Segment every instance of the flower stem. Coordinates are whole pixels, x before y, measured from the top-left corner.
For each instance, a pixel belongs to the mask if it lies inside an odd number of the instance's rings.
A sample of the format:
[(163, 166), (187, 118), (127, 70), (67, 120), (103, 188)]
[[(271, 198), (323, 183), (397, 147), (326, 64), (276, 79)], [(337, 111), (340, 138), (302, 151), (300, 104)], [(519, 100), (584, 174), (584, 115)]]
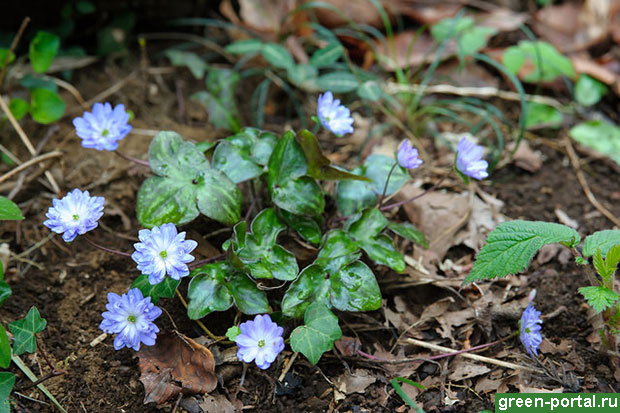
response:
[[(216, 336), (199, 320), (194, 320), (210, 338), (214, 340), (218, 340), (222, 338), (217, 336)], [(184, 307), (185, 307), (187, 310), (188, 306), (185, 300), (178, 289), (176, 289), (176, 294), (179, 299)]]
[(391, 168), (386, 180), (382, 194), (380, 198), (379, 197), (378, 206), (380, 207), (386, 194), (389, 182), (389, 181), (394, 170), (398, 164), (398, 162), (396, 161)]
[(430, 188), (426, 190), (422, 193), (408, 199), (391, 204), (386, 205), (379, 208), (381, 211), (385, 211), (394, 208), (398, 207), (422, 197), (423, 196), (439, 187), (444, 180), (449, 176), (447, 175), (442, 177), (439, 181)]
[(196, 268), (204, 264), (206, 264), (226, 257), (226, 253), (222, 253), (224, 254), (221, 254), (204, 259), (194, 262), (188, 265), (189, 268)]
[(120, 157), (124, 159), (135, 163), (143, 166), (150, 167), (150, 166), (149, 162), (124, 154), (121, 152), (115, 149), (114, 153), (118, 155)]
[(115, 254), (126, 257), (131, 257), (131, 254), (124, 252), (108, 248), (94, 242), (90, 237), (86, 236), (82, 237), (93, 247), (109, 253)]

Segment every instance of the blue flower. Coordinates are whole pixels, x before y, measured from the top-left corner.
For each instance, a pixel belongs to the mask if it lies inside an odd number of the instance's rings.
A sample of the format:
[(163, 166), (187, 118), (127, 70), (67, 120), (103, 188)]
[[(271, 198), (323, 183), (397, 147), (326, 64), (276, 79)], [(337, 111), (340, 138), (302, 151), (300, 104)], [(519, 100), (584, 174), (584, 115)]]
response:
[(329, 130), (337, 136), (341, 136), (348, 133), (352, 133), (354, 129), (352, 125), (354, 121), (350, 114), (350, 110), (348, 108), (341, 104), (339, 99), (334, 99), (331, 91), (327, 91), (325, 94), (319, 95), (318, 102), (318, 117), (323, 127)]
[(235, 337), (235, 341), (239, 348), (237, 352), (237, 358), (247, 363), (254, 361), (259, 368), (265, 370), (274, 362), (278, 355), (284, 348), (284, 342), (282, 336), (284, 329), (271, 320), (270, 315), (257, 315), (253, 321), (248, 321), (243, 323), (239, 326), (241, 333)]
[(483, 150), (482, 146), (476, 145), (463, 137), (458, 144), (457, 149), (456, 169), (463, 174), (476, 179), (481, 180), (487, 177), (488, 175), (487, 171), (488, 165), (487, 161), (481, 159)]
[(141, 242), (133, 244), (136, 251), (130, 256), (138, 264), (137, 269), (148, 275), (149, 283), (154, 285), (160, 283), (167, 273), (173, 279), (178, 280), (182, 277), (189, 275), (189, 269), (186, 264), (193, 261), (194, 257), (189, 253), (194, 250), (198, 244), (193, 240), (185, 240), (185, 232), (178, 233), (174, 224), (170, 223), (166, 223), (159, 227), (155, 226), (150, 230), (147, 229), (139, 231), (139, 238)]
[(64, 241), (69, 242), (73, 241), (78, 234), (83, 234), (97, 227), (99, 218), (103, 215), (104, 201), (104, 197), (90, 197), (88, 191), (83, 192), (78, 189), (74, 189), (61, 199), (54, 198), (52, 201), (53, 206), (49, 208), (46, 214), (47, 220), (42, 223), (57, 234), (63, 233), (62, 237)]
[(95, 103), (92, 112), (84, 112), (83, 117), (76, 117), (73, 121), (76, 130), (76, 134), (82, 139), (82, 146), (85, 148), (93, 148), (99, 150), (115, 151), (118, 146), (118, 142), (122, 139), (131, 131), (132, 127), (128, 124), (129, 116), (123, 104), (119, 104), (113, 110), (110, 103), (105, 103)]
[(161, 315), (162, 311), (160, 308), (151, 303), (151, 297), (144, 298), (141, 292), (138, 288), (134, 288), (121, 296), (114, 293), (107, 293), (108, 303), (106, 306), (107, 311), (102, 314), (103, 320), (100, 324), (99, 328), (109, 334), (117, 334), (114, 340), (114, 346), (115, 350), (119, 350), (126, 346), (138, 351), (140, 347), (140, 343), (150, 346), (155, 344), (156, 334), (160, 331), (153, 321)]
[(540, 319), (541, 313), (534, 308), (531, 303), (530, 303), (523, 313), (519, 322), (520, 328), (520, 339), (527, 352), (532, 356), (537, 355), (537, 351), (542, 341), (541, 328), (542, 320)]
[(397, 156), (398, 162), (402, 167), (409, 169), (414, 169), (420, 166), (423, 162), (419, 157), (418, 150), (415, 148), (413, 148), (409, 141), (404, 141), (400, 146), (398, 150)]

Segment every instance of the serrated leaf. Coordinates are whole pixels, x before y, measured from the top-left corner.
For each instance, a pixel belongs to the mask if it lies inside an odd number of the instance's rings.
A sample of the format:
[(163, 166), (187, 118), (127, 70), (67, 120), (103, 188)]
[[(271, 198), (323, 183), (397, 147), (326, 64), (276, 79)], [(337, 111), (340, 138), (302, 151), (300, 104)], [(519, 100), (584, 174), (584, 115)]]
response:
[(201, 79), (204, 75), (205, 72), (209, 67), (207, 63), (195, 53), (191, 52), (173, 49), (165, 50), (165, 55), (170, 59), (171, 63), (175, 66), (183, 66), (187, 67), (196, 79)]
[(359, 85), (357, 78), (351, 73), (342, 71), (338, 71), (325, 74), (318, 77), (316, 84), (319, 90), (324, 91), (331, 91), (334, 93), (346, 93), (355, 90)]
[(465, 279), (464, 284), (483, 279), (491, 279), (519, 273), (526, 269), (534, 255), (543, 245), (554, 243), (565, 243), (572, 246), (577, 245), (580, 240), (579, 234), (573, 229), (560, 224), (536, 221), (528, 221), (516, 220), (499, 224), (488, 236), (486, 244), (477, 255), (472, 271)]
[(607, 282), (609, 279), (615, 272), (620, 261), (620, 245), (616, 245), (608, 250), (605, 261), (605, 265), (607, 273), (607, 278), (605, 281)]
[(331, 42), (324, 47), (315, 51), (310, 60), (310, 64), (316, 68), (320, 68), (331, 65), (337, 61), (344, 54), (344, 50), (341, 44), (337, 42)]
[(263, 56), (269, 63), (275, 67), (285, 69), (293, 68), (295, 64), (294, 60), (292, 56), (288, 50), (284, 46), (274, 43), (267, 43), (261, 47), (261, 52)]
[(578, 289), (590, 305), (598, 314), (608, 308), (612, 307), (620, 298), (619, 294), (608, 288), (601, 286), (590, 286), (588, 287), (582, 287)]
[(600, 276), (604, 279), (606, 279), (607, 275), (607, 270), (604, 259), (603, 258), (601, 254), (600, 250), (597, 250), (593, 258), (593, 264), (596, 270)]
[(33, 119), (37, 122), (43, 124), (47, 124), (52, 123), (61, 118), (65, 111), (66, 106), (64, 102), (57, 93), (46, 89), (39, 88), (31, 90), (31, 95), (30, 112)]
[(590, 235), (585, 238), (582, 253), (585, 258), (593, 256), (596, 251), (600, 249), (602, 256), (605, 257), (610, 248), (616, 245), (620, 245), (620, 230), (604, 230), (602, 231), (598, 231)]
[(147, 179), (139, 190), (137, 200), (137, 213), (140, 223), (148, 228), (165, 223), (185, 224), (196, 218), (199, 211), (210, 218), (231, 226), (240, 220), (242, 198), (240, 191), (232, 181), (218, 170), (211, 168), (203, 153), (192, 143), (185, 141), (176, 132), (162, 131), (152, 141), (149, 150), (149, 162), (152, 170), (157, 176)]
[(211, 68), (206, 78), (206, 84), (207, 90), (195, 93), (190, 97), (202, 104), (206, 109), (209, 115), (209, 122), (213, 124), (216, 128), (224, 128), (236, 132), (240, 130), (240, 118), (235, 100), (235, 90), (240, 78), (239, 74), (231, 69), (217, 68)]
[(156, 305), (160, 298), (173, 298), (178, 287), (181, 281), (179, 280), (175, 280), (170, 277), (164, 277), (163, 281), (157, 284), (150, 284), (147, 274), (142, 274), (134, 280), (130, 288), (138, 288), (142, 293), (144, 297), (151, 297), (151, 302)]
[(424, 234), (408, 222), (398, 223), (390, 221), (388, 224), (388, 228), (398, 235), (402, 237), (418, 244), (424, 248), (429, 248), (429, 243)]
[(325, 305), (318, 303), (314, 303), (307, 308), (304, 315), (304, 319), (305, 325), (297, 327), (290, 335), (290, 343), (293, 351), (301, 352), (314, 365), (318, 362), (323, 353), (333, 348), (333, 343), (342, 336), (342, 332), (338, 325), (338, 319)]
[(31, 64), (35, 72), (42, 73), (46, 71), (50, 66), (54, 57), (56, 56), (60, 45), (60, 38), (53, 34), (43, 31), (39, 31), (31, 42), (29, 49), (29, 56)]
[(10, 365), (11, 359), (11, 348), (9, 340), (4, 326), (0, 323), (0, 368), (6, 369)]
[(24, 219), (18, 206), (12, 201), (5, 197), (0, 196), (0, 220), (20, 220)]
[(240, 55), (252, 53), (259, 53), (263, 45), (262, 41), (255, 39), (246, 39), (242, 40), (236, 41), (227, 45), (225, 49), (228, 53), (235, 54), (240, 54)]
[(13, 351), (14, 355), (19, 355), (25, 352), (32, 353), (36, 350), (36, 339), (35, 334), (43, 331), (46, 325), (46, 320), (40, 317), (39, 311), (33, 305), (24, 319), (17, 320), (9, 324), (9, 330), (14, 334)]
[(0, 372), (0, 412), (5, 413), (10, 413), (10, 408), (9, 397), (15, 383), (15, 376), (13, 373), (5, 372)]

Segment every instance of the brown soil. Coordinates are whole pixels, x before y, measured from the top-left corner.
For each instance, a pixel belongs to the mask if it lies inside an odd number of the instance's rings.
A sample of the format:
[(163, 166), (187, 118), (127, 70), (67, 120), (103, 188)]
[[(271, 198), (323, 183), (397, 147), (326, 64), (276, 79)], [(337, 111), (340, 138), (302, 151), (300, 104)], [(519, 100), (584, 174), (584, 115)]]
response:
[[(144, 391), (139, 379), (138, 359), (131, 350), (114, 351), (110, 337), (94, 347), (89, 344), (102, 333), (98, 328), (106, 302), (106, 292), (124, 292), (138, 273), (132, 261), (93, 250), (79, 239), (69, 246), (56, 237), (23, 257), (30, 261), (12, 261), (5, 277), (14, 292), (0, 310), (0, 318), (4, 324), (24, 316), (31, 305), (36, 305), (48, 326), (38, 337), (38, 345), (56, 365), (66, 361), (67, 374), (47, 381), (45, 385), (69, 412), (148, 412), (171, 411), (175, 400), (158, 407), (143, 404)], [(385, 366), (357, 357), (343, 357), (327, 353), (315, 368), (299, 356), (287, 380), (300, 383), (283, 388), (277, 380), (290, 353), (284, 352), (270, 369), (264, 372), (251, 367), (247, 370), (244, 386), (240, 387), (241, 367), (237, 364), (220, 367), (223, 384), (215, 392), (260, 412), (373, 411), (405, 411), (402, 400), (395, 394), (389, 382), (393, 376)], [(555, 365), (559, 372), (555, 378), (519, 375), (519, 380), (531, 380), (527, 385), (536, 388), (560, 388), (580, 392), (615, 392), (619, 388), (610, 359), (600, 354), (586, 339), (592, 331), (578, 288), (588, 281), (572, 262), (564, 264), (555, 258), (545, 265), (533, 264), (522, 286), (525, 295), (532, 287), (538, 290), (536, 302), (543, 314), (550, 314), (563, 305), (566, 309), (544, 323), (544, 336), (556, 344), (568, 339), (572, 347), (571, 353), (545, 356), (545, 365)], [(42, 151), (60, 147), (66, 155), (51, 169), (63, 189), (85, 188), (107, 199), (106, 214), (94, 235), (101, 244), (130, 252), (138, 223), (135, 217), (135, 193), (148, 172), (142, 167), (129, 165), (110, 154), (81, 149), (68, 117)], [(606, 219), (597, 214), (585, 197), (564, 155), (534, 141), (533, 146), (546, 156), (542, 169), (532, 175), (510, 165), (494, 172), (482, 188), (506, 202), (504, 213), (510, 217), (558, 222), (553, 210), (560, 208), (579, 223), (585, 234), (612, 227)], [(187, 102), (188, 111), (178, 118), (173, 82), (146, 83), (138, 78), (112, 97), (113, 101), (123, 101), (137, 114), (133, 127), (153, 129), (175, 129), (185, 136), (201, 140), (219, 138), (207, 125), (202, 110)], [(28, 219), (19, 223), (2, 223), (0, 235), (14, 253), (19, 254), (50, 233), (41, 224), (51, 199), (51, 194), (36, 182), (23, 187), (17, 199)], [(364, 352), (373, 354), (380, 348), (389, 349), (400, 332), (387, 325), (382, 310), (362, 315), (341, 314), (344, 335), (359, 337)], [(442, 385), (425, 392), (422, 398), (427, 411), (476, 411), (493, 408), (491, 392), (478, 395), (472, 390), (479, 377), (456, 383), (451, 389), (460, 401), (448, 408), (444, 403), (447, 385), (443, 376)], [(614, 167), (606, 161), (585, 165), (593, 192), (616, 216), (620, 216), (619, 196)], [(361, 367), (370, 370), (378, 379), (362, 393), (349, 395), (336, 403), (331, 383), (349, 370)], [(199, 337), (202, 331), (185, 316), (183, 307), (177, 299), (165, 299), (160, 302), (167, 312), (157, 321), (161, 330), (172, 330), (174, 325), (189, 337)], [(123, 71), (103, 72), (98, 68), (85, 71), (74, 83), (85, 96), (95, 96), (103, 87), (123, 78)], [(399, 291), (420, 313), (425, 306), (450, 293), (434, 287), (422, 286)], [(215, 334), (222, 335), (232, 323), (235, 315), (233, 311), (207, 316), (203, 321)], [(138, 157), (148, 146), (150, 136), (133, 135), (121, 143), (120, 150)], [(478, 327), (468, 340), (474, 346), (496, 339), (498, 333), (514, 327), (514, 323), (499, 320), (490, 338)], [(523, 352), (516, 338), (484, 351), (488, 357), (500, 357), (508, 351)], [(436, 364), (421, 363), (410, 377), (417, 382), (442, 373)], [(17, 396), (17, 411), (51, 411), (47, 405)], [(50, 370), (42, 357), (24, 355), (24, 359), (39, 377)], [(218, 229), (204, 218), (188, 230), (201, 236)], [(27, 123), (26, 130), (36, 143), (45, 135), (46, 129)], [(16, 139), (6, 145), (25, 159), (26, 155)], [(467, 248), (450, 251), (455, 261), (472, 253)], [(40, 392), (26, 389), (24, 395), (47, 402)], [(18, 377), (16, 389), (29, 383), (17, 369), (13, 368)], [(437, 333), (429, 330), (419, 333), (429, 340), (437, 340)], [(188, 411), (193, 411), (193, 397), (180, 403)], [(384, 296), (386, 304), (392, 305), (394, 296), (389, 292)], [(445, 370), (453, 359), (444, 359), (440, 366)], [(5, 124), (1, 134), (15, 136)], [(405, 348), (407, 357), (415, 356), (414, 348)], [(224, 237), (208, 240), (217, 247)], [(153, 84), (160, 90), (153, 94), (148, 90)], [(513, 381), (508, 383), (508, 390), (517, 390)], [(180, 287), (185, 296), (187, 285), (187, 280)], [(506, 379), (512, 371), (499, 372)], [(285, 336), (294, 325), (287, 324)]]

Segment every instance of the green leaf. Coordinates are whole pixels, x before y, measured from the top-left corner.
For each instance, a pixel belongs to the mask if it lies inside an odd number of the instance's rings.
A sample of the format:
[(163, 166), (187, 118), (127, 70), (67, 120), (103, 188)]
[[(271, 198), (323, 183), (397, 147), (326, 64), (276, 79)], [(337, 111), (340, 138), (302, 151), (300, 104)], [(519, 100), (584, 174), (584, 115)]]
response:
[(24, 219), (18, 206), (13, 202), (6, 197), (0, 196), (0, 220), (20, 220)]
[(13, 373), (5, 372), (0, 372), (0, 412), (5, 413), (10, 413), (10, 406), (9, 397), (15, 383), (15, 376)]
[(457, 17), (459, 18), (444, 19), (435, 24), (431, 28), (431, 34), (437, 43), (441, 43), (443, 41), (450, 38), (455, 38), (468, 29), (474, 27), (475, 21), (470, 17)]
[(605, 230), (601, 231), (598, 231), (590, 235), (585, 238), (582, 253), (584, 257), (588, 258), (594, 255), (597, 250), (600, 249), (602, 256), (605, 257), (610, 248), (616, 245), (620, 245), (620, 230)]
[(321, 214), (324, 210), (325, 202), (321, 188), (314, 179), (305, 176), (294, 180), (289, 180), (279, 186), (274, 186), (271, 188), (271, 196), (272, 200), (277, 206), (294, 214), (316, 216)]
[(265, 291), (258, 289), (256, 282), (243, 273), (237, 272), (232, 275), (227, 285), (233, 298), (234, 298), (235, 304), (242, 313), (250, 315), (265, 313), (270, 312), (268, 300)]
[(0, 307), (12, 293), (10, 286), (4, 281), (0, 279)]
[(188, 317), (193, 320), (199, 319), (214, 311), (224, 311), (231, 307), (234, 301), (226, 282), (227, 275), (231, 269), (226, 263), (220, 262), (205, 265), (191, 271), (192, 278), (189, 284), (188, 291)]
[(269, 160), (268, 167), (269, 186), (279, 185), (291, 179), (296, 179), (306, 174), (308, 169), (307, 162), (302, 149), (295, 139), (295, 135), (292, 131), (288, 131), (280, 138), (275, 147)]
[(34, 71), (38, 73), (44, 73), (50, 66), (59, 49), (60, 41), (59, 37), (53, 34), (43, 31), (39, 31), (31, 42), (29, 49), (29, 57)]
[(226, 141), (221, 141), (217, 146), (213, 155), (213, 167), (223, 172), (235, 183), (240, 183), (258, 177), (263, 172), (263, 167), (255, 163), (251, 158), (250, 153), (251, 147), (244, 147), (238, 146)]
[(331, 276), (330, 280), (331, 298), (331, 302), (334, 308), (343, 311), (372, 311), (381, 308), (381, 293), (375, 276), (370, 268), (364, 263), (360, 261), (355, 261)]
[(307, 175), (320, 180), (357, 180), (370, 182), (370, 179), (359, 175), (355, 175), (337, 168), (331, 166), (331, 162), (323, 154), (318, 141), (313, 133), (304, 129), (297, 136), (297, 140), (301, 147), (305, 156), (307, 163)]
[(598, 313), (599, 313), (613, 306), (620, 298), (619, 294), (608, 288), (601, 286), (591, 286), (587, 287), (580, 287), (578, 290), (588, 302), (589, 305)]
[(609, 282), (614, 274), (620, 261), (620, 245), (616, 245), (608, 250), (605, 261), (606, 273), (606, 277), (603, 277), (605, 284)]
[(491, 27), (479, 26), (474, 26), (464, 32), (458, 40), (458, 50), (460, 56), (471, 56), (477, 53), (487, 45), (489, 38), (497, 33), (497, 29)]
[(340, 59), (344, 52), (344, 50), (341, 44), (337, 42), (331, 42), (324, 47), (316, 51), (312, 56), (310, 60), (310, 63), (313, 67), (320, 68), (331, 65)]
[(19, 98), (12, 98), (9, 103), (9, 108), (11, 112), (15, 119), (19, 121), (24, 116), (29, 112), (30, 106), (28, 102), (23, 99)]
[(290, 82), (296, 86), (305, 90), (311, 91), (316, 89), (316, 81), (318, 76), (318, 72), (317, 68), (311, 65), (307, 64), (297, 64), (287, 70), (287, 77)]
[(156, 305), (160, 298), (173, 298), (178, 287), (181, 281), (172, 279), (171, 277), (164, 277), (163, 281), (154, 285), (149, 283), (147, 274), (142, 274), (134, 280), (130, 288), (138, 288), (142, 293), (144, 297), (151, 297), (151, 302)]
[[(388, 176), (391, 169), (394, 164), (395, 160), (383, 155), (375, 154), (367, 158), (363, 166), (363, 171), (362, 175), (370, 179), (371, 179), (373, 189), (376, 194), (382, 194)], [(409, 181), (410, 176), (404, 168), (400, 167), (396, 167), (392, 173), (386, 192), (386, 197), (398, 191), (405, 183)]]
[(229, 340), (234, 342), (236, 337), (241, 334), (241, 330), (240, 330), (239, 326), (231, 326), (227, 331), (225, 335)]
[(199, 91), (190, 97), (202, 104), (206, 109), (209, 115), (209, 121), (217, 128), (224, 128), (236, 132), (240, 131), (240, 118), (235, 100), (235, 90), (240, 78), (239, 74), (231, 69), (215, 68), (211, 68), (208, 73), (206, 80), (207, 91)]
[(179, 50), (174, 49), (170, 49), (165, 51), (165, 55), (169, 58), (174, 66), (183, 66), (187, 67), (196, 79), (201, 79), (208, 68), (208, 64), (194, 52), (190, 52)]
[[(399, 396), (417, 413), (425, 413), (425, 411), (420, 407), (408, 396), (406, 392), (401, 389), (400, 383), (405, 383), (421, 389), (426, 391), (426, 387), (418, 383), (404, 377), (397, 377), (391, 380), (391, 384), (394, 389)], [(483, 411), (478, 413), (484, 413)]]
[(280, 214), (288, 226), (295, 230), (303, 239), (313, 244), (317, 244), (320, 242), (321, 232), (319, 225), (313, 218), (305, 216), (293, 214), (284, 210), (280, 210)]
[(314, 365), (318, 362), (323, 353), (332, 349), (335, 341), (342, 337), (342, 332), (338, 325), (338, 319), (324, 304), (316, 303), (309, 306), (305, 312), (304, 317), (305, 324), (296, 328), (290, 335), (290, 343), (293, 351), (300, 352)]
[[(15, 54), (8, 49), (6, 48), (0, 48), (0, 71), (6, 64), (7, 66), (10, 64), (15, 60)], [(7, 59), (7, 55), (8, 57), (9, 55), (8, 60)]]
[(28, 74), (20, 79), (20, 85), (30, 90), (37, 89), (45, 89), (49, 90), (53, 92), (57, 92), (58, 88), (57, 84), (50, 80), (42, 78), (37, 75)]
[(563, 243), (573, 247), (580, 242), (580, 235), (573, 229), (563, 225), (548, 222), (516, 220), (499, 224), (487, 237), (486, 244), (477, 255), (473, 269), (464, 281), (465, 284), (482, 279), (491, 279), (518, 273), (526, 269), (534, 255), (543, 245), (554, 243)]
[(322, 91), (331, 91), (334, 93), (346, 93), (354, 90), (360, 85), (357, 79), (352, 73), (341, 71), (329, 73), (319, 76), (316, 82), (318, 89)]
[(428, 249), (429, 245), (428, 241), (422, 232), (420, 231), (411, 224), (407, 222), (399, 223), (389, 221), (388, 228), (400, 236), (411, 241), (420, 245), (424, 248)]
[[(373, 185), (370, 183), (358, 181), (339, 181), (336, 190), (336, 204), (341, 215), (346, 216), (352, 215), (372, 206), (376, 205), (378, 200), (377, 195), (373, 190)], [(363, 167), (358, 167), (351, 171), (354, 174), (359, 175), (363, 174)]]
[(359, 247), (351, 238), (347, 232), (338, 229), (329, 231), (326, 235), (324, 241), (316, 259), (314, 263), (325, 269), (327, 272), (332, 273), (351, 263), (360, 257), (359, 251)]
[(0, 368), (6, 369), (10, 365), (11, 359), (11, 348), (9, 340), (4, 326), (0, 323)]
[(97, 10), (96, 9), (93, 3), (89, 1), (85, 0), (80, 0), (75, 4), (76, 8), (76, 9), (79, 13), (84, 15), (93, 13)]
[(185, 141), (176, 132), (162, 131), (152, 141), (149, 150), (149, 163), (154, 173), (159, 176), (151, 177), (144, 182), (138, 193), (137, 206), (137, 213), (140, 223), (148, 228), (165, 223), (185, 224), (197, 217), (199, 211), (210, 218), (229, 225), (235, 224), (240, 218), (242, 198), (239, 190), (230, 179), (217, 170), (211, 168), (203, 153), (192, 143)]
[(359, 85), (357, 89), (357, 93), (360, 98), (375, 102), (379, 101), (382, 93), (382, 90), (377, 81), (373, 80), (369, 80)]
[(569, 134), (573, 139), (581, 144), (610, 157), (617, 163), (620, 164), (620, 127), (605, 121), (593, 120), (585, 122), (579, 124), (570, 129)]
[(559, 76), (565, 76), (572, 79), (575, 75), (571, 60), (557, 51), (550, 43), (539, 41), (534, 42), (525, 40), (519, 42), (518, 46), (511, 46), (506, 49), (503, 56), (502, 61), (505, 67), (514, 74), (519, 73), (520, 69), (525, 65), (526, 61), (530, 61), (534, 68), (533, 72), (523, 76), (524, 80), (531, 82), (545, 82), (552, 81)]
[(262, 41), (255, 39), (248, 39), (236, 41), (227, 45), (224, 49), (229, 53), (242, 55), (252, 53), (259, 53), (263, 45)]
[(330, 283), (326, 276), (323, 269), (318, 265), (314, 264), (307, 267), (300, 273), (298, 278), (289, 287), (282, 300), (281, 307), (283, 314), (289, 317), (296, 318), (300, 318), (311, 303), (321, 303), (327, 306), (331, 307), (330, 298)]
[(600, 250), (597, 250), (593, 258), (593, 264), (596, 270), (600, 276), (604, 279), (607, 277), (607, 269), (605, 265), (605, 262), (601, 254)]
[(350, 235), (355, 239), (360, 240), (369, 239), (379, 235), (382, 230), (388, 225), (388, 221), (382, 213), (376, 208), (364, 210), (361, 216), (350, 218), (346, 226)]
[(33, 119), (37, 122), (43, 124), (53, 123), (61, 118), (65, 111), (65, 104), (58, 94), (50, 90), (38, 88), (31, 90), (31, 97), (30, 112)]
[(580, 104), (586, 106), (591, 106), (599, 102), (603, 96), (607, 91), (607, 87), (601, 82), (585, 74), (581, 74), (578, 79), (575, 86), (574, 93), (575, 100)]
[(563, 119), (561, 112), (552, 106), (534, 102), (528, 102), (528, 109), (526, 113), (526, 117), (525, 124), (527, 129), (530, 129), (544, 127), (557, 128), (561, 126)]
[(285, 69), (292, 69), (295, 65), (294, 59), (288, 50), (284, 46), (274, 43), (267, 43), (261, 48), (261, 52), (263, 56), (269, 63), (275, 67)]
[(9, 324), (9, 330), (14, 334), (13, 352), (15, 355), (19, 355), (25, 352), (32, 353), (36, 350), (36, 339), (35, 334), (43, 331), (46, 325), (46, 320), (41, 318), (39, 312), (36, 307), (32, 306), (24, 319), (15, 321)]

